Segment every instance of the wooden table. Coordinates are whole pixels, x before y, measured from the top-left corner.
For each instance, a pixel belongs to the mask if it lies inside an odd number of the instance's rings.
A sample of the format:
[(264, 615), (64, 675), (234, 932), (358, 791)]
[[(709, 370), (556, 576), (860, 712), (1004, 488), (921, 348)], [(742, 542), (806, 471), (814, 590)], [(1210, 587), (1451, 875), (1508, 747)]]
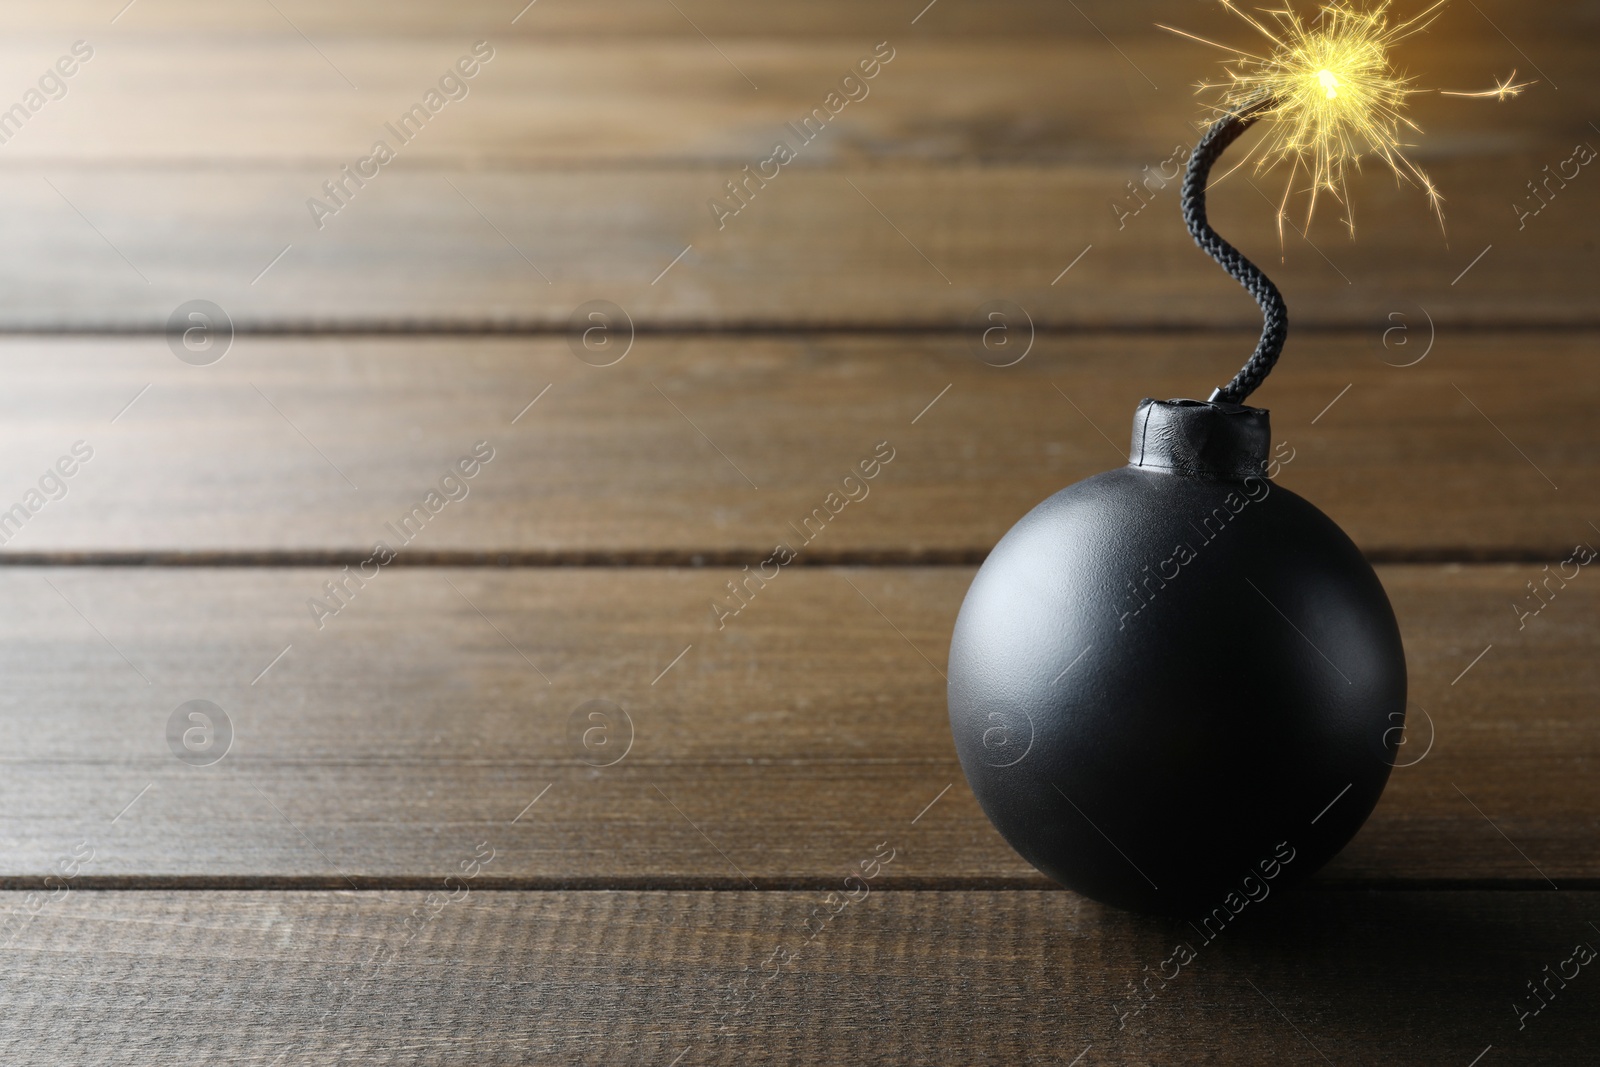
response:
[[(1176, 979), (1156, 979), (1187, 926), (1116, 912), (1051, 886), (992, 831), (963, 780), (946, 726), (943, 670), (952, 620), (977, 562), (1017, 517), (1055, 489), (1120, 462), (1138, 398), (1205, 395), (1238, 365), (1259, 324), (1249, 300), (1191, 247), (1162, 174), (1195, 138), (1193, 87), (1218, 55), (1153, 28), (1160, 21), (1236, 42), (1244, 29), (1212, 4), (677, 0), (407, 2), (14, 0), (0, 47), (0, 109), (22, 102), (0, 147), (0, 510), (23, 505), (0, 550), (0, 754), (3, 1063), (1219, 1063), (1588, 1064), (1600, 1061), (1600, 973), (1560, 978), (1579, 943), (1600, 944), (1599, 577), (1530, 589), (1581, 543), (1600, 544), (1595, 175), (1529, 188), (1600, 137), (1595, 6), (1458, 3), (1401, 57), (1425, 86), (1474, 91), (1515, 69), (1540, 84), (1513, 102), (1419, 95), (1416, 155), (1447, 197), (1443, 235), (1417, 192), (1370, 168), (1353, 191), (1354, 242), (1332, 209), (1274, 252), (1276, 179), (1238, 171), (1212, 197), (1219, 228), (1273, 268), (1296, 321), (1286, 362), (1258, 396), (1294, 456), (1280, 480), (1331, 513), (1379, 566), (1405, 633), (1414, 703), (1402, 762), (1368, 826), (1324, 872), (1204, 945)], [(727, 587), (800, 530), (856, 463), (888, 449), (869, 495), (813, 527), (793, 566), (734, 601)], [(834, 115), (826, 100), (863, 60), (875, 72)], [(852, 903), (843, 879), (866, 860), (876, 875)]]

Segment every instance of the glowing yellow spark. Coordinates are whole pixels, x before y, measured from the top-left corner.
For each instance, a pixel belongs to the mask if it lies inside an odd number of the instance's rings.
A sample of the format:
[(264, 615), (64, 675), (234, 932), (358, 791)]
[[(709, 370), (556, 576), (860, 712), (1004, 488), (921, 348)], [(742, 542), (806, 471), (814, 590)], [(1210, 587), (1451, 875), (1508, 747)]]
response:
[(1513, 85), (1517, 72), (1515, 69), (1502, 81), (1497, 82), (1494, 89), (1482, 91), (1468, 92), (1440, 90), (1442, 95), (1471, 98), (1494, 98), (1501, 102), (1520, 95), (1524, 91), (1537, 83), (1536, 80)]
[[(1428, 28), (1447, 0), (1439, 0), (1406, 21), (1390, 24), (1387, 0), (1363, 11), (1348, 0), (1329, 0), (1310, 23), (1290, 9), (1270, 11), (1266, 23), (1240, 10), (1231, 0), (1221, 0), (1222, 5), (1266, 38), (1271, 48), (1264, 58), (1176, 30), (1181, 35), (1232, 53), (1226, 83), (1201, 85), (1201, 91), (1219, 90), (1220, 102), (1212, 108), (1222, 116), (1250, 113), (1268, 130), (1255, 152), (1258, 174), (1287, 163), (1290, 172), (1278, 220), (1280, 236), (1302, 170), (1309, 181), (1306, 223), (1308, 228), (1320, 194), (1327, 193), (1345, 206), (1347, 226), (1355, 232), (1346, 191), (1346, 169), (1370, 155), (1384, 161), (1400, 179), (1420, 188), (1443, 226), (1442, 197), (1428, 176), (1404, 154), (1409, 134), (1422, 131), (1403, 114), (1408, 98), (1420, 91), (1394, 67), (1389, 55), (1395, 44)], [(1527, 87), (1507, 80), (1490, 92), (1470, 95), (1512, 97)]]

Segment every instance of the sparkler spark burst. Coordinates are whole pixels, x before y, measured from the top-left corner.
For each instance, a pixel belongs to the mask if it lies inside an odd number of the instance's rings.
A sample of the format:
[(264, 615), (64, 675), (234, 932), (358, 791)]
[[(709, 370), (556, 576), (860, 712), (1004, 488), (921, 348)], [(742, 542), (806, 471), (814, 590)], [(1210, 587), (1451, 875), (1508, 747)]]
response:
[[(1310, 225), (1320, 195), (1327, 194), (1345, 207), (1345, 223), (1354, 234), (1354, 222), (1346, 192), (1346, 171), (1368, 156), (1383, 160), (1400, 180), (1421, 188), (1443, 227), (1442, 197), (1427, 174), (1406, 156), (1407, 137), (1422, 130), (1403, 114), (1408, 98), (1422, 91), (1394, 67), (1390, 54), (1396, 44), (1427, 29), (1447, 0), (1440, 0), (1408, 20), (1390, 24), (1388, 0), (1363, 10), (1347, 0), (1331, 0), (1308, 22), (1291, 9), (1265, 11), (1268, 21), (1259, 20), (1225, 0), (1223, 6), (1259, 32), (1269, 46), (1258, 55), (1166, 27), (1160, 27), (1231, 53), (1226, 82), (1202, 85), (1199, 90), (1221, 93), (1213, 109), (1222, 116), (1250, 113), (1269, 131), (1255, 151), (1257, 174), (1288, 165), (1288, 180), (1277, 216), (1281, 241), (1289, 204), (1303, 177), (1309, 180), (1306, 228)], [(1504, 100), (1527, 87), (1507, 81), (1488, 94)]]

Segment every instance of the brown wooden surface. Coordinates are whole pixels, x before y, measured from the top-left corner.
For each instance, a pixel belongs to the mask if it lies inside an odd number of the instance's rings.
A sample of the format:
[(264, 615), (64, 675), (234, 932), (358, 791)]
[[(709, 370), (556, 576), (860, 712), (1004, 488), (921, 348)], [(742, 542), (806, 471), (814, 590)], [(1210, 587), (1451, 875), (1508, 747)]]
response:
[[(1121, 227), (1111, 204), (1143, 164), (839, 167), (785, 172), (721, 230), (706, 205), (739, 170), (733, 166), (468, 172), (398, 164), (319, 231), (305, 203), (331, 175), (327, 168), (53, 167), (22, 162), (0, 174), (7, 242), (0, 250), (1, 325), (19, 331), (161, 331), (178, 304), (201, 297), (223, 306), (240, 330), (565, 330), (573, 310), (589, 300), (610, 299), (642, 326), (700, 329), (802, 327), (959, 328), (988, 300), (1003, 299), (1022, 305), (1041, 327), (1233, 327), (1243, 340), (1259, 317), (1248, 297), (1197, 252), (1180, 225), (1173, 187)], [(1572, 154), (1569, 137), (1514, 155), (1442, 161), (1431, 169), (1451, 196), (1448, 239), (1413, 190), (1375, 179), (1355, 191), (1357, 217), (1375, 220), (1352, 244), (1330, 213), (1306, 241), (1290, 230), (1276, 274), (1301, 325), (1385, 328), (1390, 312), (1427, 313), (1445, 327), (1595, 325), (1590, 257), (1596, 217), (1576, 185), (1519, 232), (1511, 195), (1536, 173)], [(1217, 191), (1214, 210), (1240, 246), (1261, 259), (1280, 258), (1273, 218), (1278, 186), (1240, 173)], [(1172, 155), (1176, 132), (1154, 135), (1143, 162), (1157, 164)]]
[[(1207, 942), (1185, 924), (1129, 917), (1062, 892), (872, 892), (825, 923), (813, 916), (833, 911), (825, 893), (500, 893), (458, 883), (426, 893), (64, 893), (14, 934), (4, 999), (13, 1016), (0, 1036), (0, 1050), (13, 1063), (47, 1043), (58, 1056), (128, 1064), (196, 1057), (239, 1064), (389, 1062), (428, 1064), (858, 1062), (1102, 1064), (1395, 1063), (1459, 1067), (1486, 1053), (1481, 1063), (1580, 1064), (1600, 1054), (1593, 1019), (1600, 1001), (1591, 965), (1519, 1029), (1514, 1005), (1536, 1006), (1524, 984), (1562, 966), (1578, 943), (1600, 941), (1591, 923), (1600, 903), (1595, 893), (1300, 893), (1250, 908)], [(1195, 957), (1166, 984), (1159, 976), (1181, 942)], [(70, 1004), (76, 1030), (70, 1039), (53, 1024)], [(463, 833), (452, 844), (471, 857), (481, 839)], [(21, 894), (4, 894), (0, 909), (21, 909)], [(1149, 982), (1139, 1013), (1130, 987)]]
[[(1122, 218), (1141, 202), (1127, 188), (1194, 140), (1192, 83), (1216, 73), (1215, 54), (1152, 28), (1159, 18), (1232, 35), (1221, 13), (1190, 4), (1147, 5), (1115, 45), (1069, 7), (1063, 32), (1038, 34), (1062, 15), (1035, 3), (985, 20), (994, 36), (887, 37), (896, 51), (865, 99), (849, 106), (736, 216), (720, 224), (706, 205), (745, 164), (756, 165), (880, 38), (827, 9), (759, 17), (807, 24), (729, 43), (765, 84), (755, 91), (670, 4), (647, 20), (620, 9), (571, 28), (579, 40), (526, 36), (502, 40), (464, 99), (448, 104), (344, 209), (318, 226), (307, 206), (342, 164), (352, 164), (475, 38), (369, 11), (230, 14), (232, 34), (206, 28), (217, 14), (142, 2), (128, 11), (80, 72), (3, 147), (0, 326), (39, 330), (160, 330), (176, 305), (199, 296), (219, 302), (242, 329), (562, 329), (578, 304), (603, 297), (626, 307), (638, 323), (682, 327), (959, 325), (984, 300), (1010, 298), (1045, 325), (1249, 325), (1254, 309), (1194, 251), (1177, 220), (1175, 186), (1145, 188), (1149, 206)], [(1549, 85), (1507, 104), (1421, 95), (1415, 113), (1428, 134), (1413, 151), (1448, 198), (1448, 234), (1439, 231), (1415, 191), (1378, 178), (1353, 187), (1361, 240), (1351, 244), (1330, 210), (1305, 238), (1291, 228), (1281, 249), (1272, 218), (1279, 179), (1242, 172), (1216, 190), (1214, 215), (1250, 254), (1285, 260), (1276, 272), (1302, 325), (1379, 325), (1419, 304), (1444, 324), (1595, 324), (1587, 267), (1596, 232), (1592, 193), (1577, 179), (1523, 227), (1513, 205), (1531, 196), (1526, 186), (1590, 139), (1599, 92), (1582, 38), (1552, 32), (1534, 49)], [(1492, 25), (1465, 7), (1412, 49), (1440, 86), (1476, 87), (1509, 65), (1531, 65), (1492, 26), (1537, 32), (1541, 17), (1501, 9)], [(83, 20), (55, 18), (0, 47), (0, 64), (43, 71)], [(699, 16), (751, 19), (721, 4)]]
[[(536, 33), (503, 38), (492, 28), (402, 35), (370, 32), (382, 15), (313, 47), (280, 20), (277, 32), (239, 33), (195, 47), (194, 38), (139, 31), (136, 7), (123, 28), (107, 37), (84, 31), (96, 54), (70, 80), (66, 96), (45, 106), (4, 149), (7, 158), (63, 165), (93, 161), (203, 164), (207, 170), (310, 162), (333, 169), (368, 152), (374, 138), (388, 139), (406, 165), (460, 168), (732, 162), (734, 172), (816, 108), (857, 61), (878, 49), (891, 58), (796, 161), (802, 168), (861, 160), (1131, 162), (1130, 175), (1170, 154), (1170, 135), (1193, 137), (1193, 83), (1216, 74), (1215, 54), (1141, 21), (1121, 55), (1080, 20), (1082, 33), (1023, 37), (1021, 21), (1001, 37), (903, 35), (903, 24), (732, 43), (726, 61), (682, 20), (683, 34), (559, 37)], [(1413, 105), (1430, 138), (1416, 147), (1419, 160), (1499, 156), (1592, 135), (1574, 116), (1600, 102), (1582, 41), (1569, 38), (1540, 53), (1539, 62), (1562, 87), (1503, 104), (1423, 95)], [(1452, 38), (1421, 41), (1409, 57), (1440, 87), (1484, 85), (1512, 52), (1501, 39), (1456, 28)], [(494, 54), (413, 141), (401, 147), (381, 128), (401, 115), (480, 39)], [(77, 36), (67, 27), (7, 39), (0, 60), (16, 71), (44, 70)], [(1184, 5), (1171, 16), (1191, 28), (1204, 22), (1233, 40), (1243, 37), (1198, 5)], [(270, 107), (261, 106), (256, 87), (278, 78)], [(1486, 181), (1457, 193), (1490, 192)]]
[[(1328, 210), (1309, 234), (1274, 232), (1278, 178), (1235, 173), (1212, 196), (1214, 219), (1283, 286), (1295, 326), (1286, 360), (1258, 396), (1291, 459), (1278, 480), (1329, 512), (1377, 562), (1405, 633), (1413, 704), (1403, 760), (1370, 823), (1309, 887), (1256, 906), (1211, 945), (1176, 923), (1117, 913), (1050, 886), (997, 837), (964, 784), (947, 729), (942, 672), (953, 618), (978, 560), (1016, 518), (1060, 486), (1120, 462), (1138, 398), (1204, 395), (1234, 370), (1258, 328), (1251, 302), (1192, 248), (1169, 185), (1121, 222), (1113, 202), (1195, 136), (1193, 83), (1216, 74), (1218, 53), (1160, 31), (1158, 22), (1239, 44), (1249, 31), (1214, 3), (641, 0), (388, 3), (18, 0), (0, 38), (0, 113), (78, 39), (96, 55), (0, 152), (0, 515), (80, 440), (95, 456), (0, 549), (0, 1008), (3, 1063), (752, 1062), (1580, 1064), (1597, 1059), (1596, 982), (1586, 969), (1520, 1029), (1516, 1006), (1583, 941), (1600, 945), (1597, 596), (1582, 577), (1519, 629), (1525, 584), (1600, 530), (1594, 371), (1596, 191), (1587, 170), (1519, 229), (1528, 183), (1600, 136), (1595, 4), (1456, 3), (1399, 57), (1424, 88), (1485, 89), (1514, 69), (1539, 85), (1507, 104), (1419, 95), (1415, 155), (1447, 197), (1443, 235), (1414, 194), (1371, 168), (1352, 188), (1359, 240)], [(317, 229), (306, 202), (479, 39), (496, 57), (348, 206)], [(721, 230), (707, 205), (882, 40), (896, 57), (799, 157)], [(883, 440), (896, 458), (770, 588), (719, 631), (710, 604), (741, 565), (757, 563)], [(496, 458), (320, 631), (307, 606), (481, 439)], [(174, 359), (168, 317), (195, 298), (219, 303), (238, 334), (224, 359), (201, 368)], [(573, 309), (593, 299), (621, 304), (635, 325), (626, 359), (603, 369), (577, 359)], [(217, 702), (234, 734), (220, 762), (188, 766), (169, 747), (175, 709), (194, 698)], [(896, 859), (813, 940), (804, 924), (881, 841)], [(1119, 1025), (1180, 939), (1200, 945), (1196, 963)], [(1009, 300), (1010, 349), (984, 351), (976, 311)], [(576, 710), (600, 698), (629, 712), (586, 748)]]
[[(96, 449), (61, 501), (50, 503), (0, 550), (0, 559), (107, 558), (107, 554), (230, 553), (229, 558), (361, 559), (475, 441), (490, 440), (496, 452), (462, 503), (450, 506), (402, 555), (403, 560), (731, 562), (757, 564), (885, 440), (896, 457), (802, 554), (802, 562), (900, 560), (976, 562), (1018, 517), (1050, 493), (1124, 459), (1132, 411), (1140, 397), (1194, 395), (1231, 374), (1240, 346), (1234, 335), (1038, 335), (1025, 359), (1011, 367), (984, 366), (977, 329), (954, 335), (776, 337), (639, 335), (624, 361), (603, 369), (580, 363), (563, 339), (241, 339), (219, 364), (196, 368), (176, 361), (162, 340), (13, 340), (0, 345), (0, 498), (9, 507), (77, 439)], [(1368, 331), (1301, 339), (1262, 393), (1284, 452), (1280, 483), (1317, 503), (1377, 559), (1509, 559), (1557, 562), (1600, 521), (1600, 440), (1592, 333), (1437, 332), (1414, 310)]]
[[(797, 886), (825, 881), (858, 842), (931, 806), (889, 885), (1031, 887), (1046, 884), (990, 828), (961, 776), (947, 728), (942, 674), (950, 629), (972, 571), (948, 568), (808, 569), (785, 573), (718, 631), (710, 605), (731, 573), (723, 569), (387, 569), (318, 631), (306, 602), (336, 570), (7, 569), (0, 590), (14, 607), (3, 648), (6, 772), (0, 779), (6, 885), (42, 886), (57, 856), (87, 834), (99, 851), (83, 885), (414, 885), (449, 873), (458, 837), (500, 830), (501, 858), (484, 883), (513, 886)], [(1600, 730), (1591, 711), (1600, 665), (1591, 654), (1598, 590), (1575, 582), (1521, 631), (1511, 605), (1538, 566), (1382, 567), (1408, 645), (1413, 734), (1377, 812), (1324, 876), (1335, 884), (1597, 884)], [(220, 762), (200, 769), (174, 761), (164, 733), (175, 708), (196, 697), (215, 701), (233, 722), (234, 745)], [(633, 726), (586, 750), (570, 726), (574, 709), (594, 698), (620, 703)]]
[[(809, 0), (792, 4), (748, 3), (741, 0), (692, 0), (677, 11), (649, 0), (615, 0), (607, 4), (508, 3), (503, 0), (465, 0), (447, 5), (359, 0), (329, 6), (310, 0), (274, 0), (273, 5), (223, 7), (200, 0), (141, 1), (123, 10), (126, 0), (15, 0), (8, 9), (16, 31), (71, 33), (109, 25), (126, 34), (192, 32), (226, 39), (226, 35), (292, 37), (296, 32), (371, 37), (418, 35), (447, 37), (491, 28), (511, 37), (574, 36), (583, 39), (697, 36), (695, 25), (707, 32), (782, 41), (869, 33), (877, 28), (914, 26), (917, 35), (1023, 39), (1038, 36), (1096, 38), (1095, 28), (1120, 34), (1147, 34), (1154, 23), (1182, 18), (1182, 25), (1204, 33), (1239, 25), (1208, 5), (1168, 0), (1132, 7), (1107, 3), (1060, 5), (1047, 0), (996, 0), (984, 6), (854, 3), (849, 0)], [(1579, 3), (1566, 8), (1522, 7), (1513, 0), (1478, 0), (1435, 25), (1430, 39), (1480, 43), (1489, 30), (1482, 19), (1488, 16), (1528, 44), (1540, 44), (1539, 54), (1600, 22), (1592, 6)]]

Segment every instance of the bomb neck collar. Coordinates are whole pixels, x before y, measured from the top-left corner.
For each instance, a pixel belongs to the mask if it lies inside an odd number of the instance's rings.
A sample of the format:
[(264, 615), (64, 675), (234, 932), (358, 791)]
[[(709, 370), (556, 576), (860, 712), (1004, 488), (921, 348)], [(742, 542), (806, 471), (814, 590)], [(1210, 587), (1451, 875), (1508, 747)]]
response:
[(1269, 411), (1228, 402), (1179, 399), (1162, 401), (1146, 398), (1139, 403), (1134, 418), (1129, 465), (1143, 470), (1216, 480), (1239, 480), (1263, 475), (1271, 443)]

